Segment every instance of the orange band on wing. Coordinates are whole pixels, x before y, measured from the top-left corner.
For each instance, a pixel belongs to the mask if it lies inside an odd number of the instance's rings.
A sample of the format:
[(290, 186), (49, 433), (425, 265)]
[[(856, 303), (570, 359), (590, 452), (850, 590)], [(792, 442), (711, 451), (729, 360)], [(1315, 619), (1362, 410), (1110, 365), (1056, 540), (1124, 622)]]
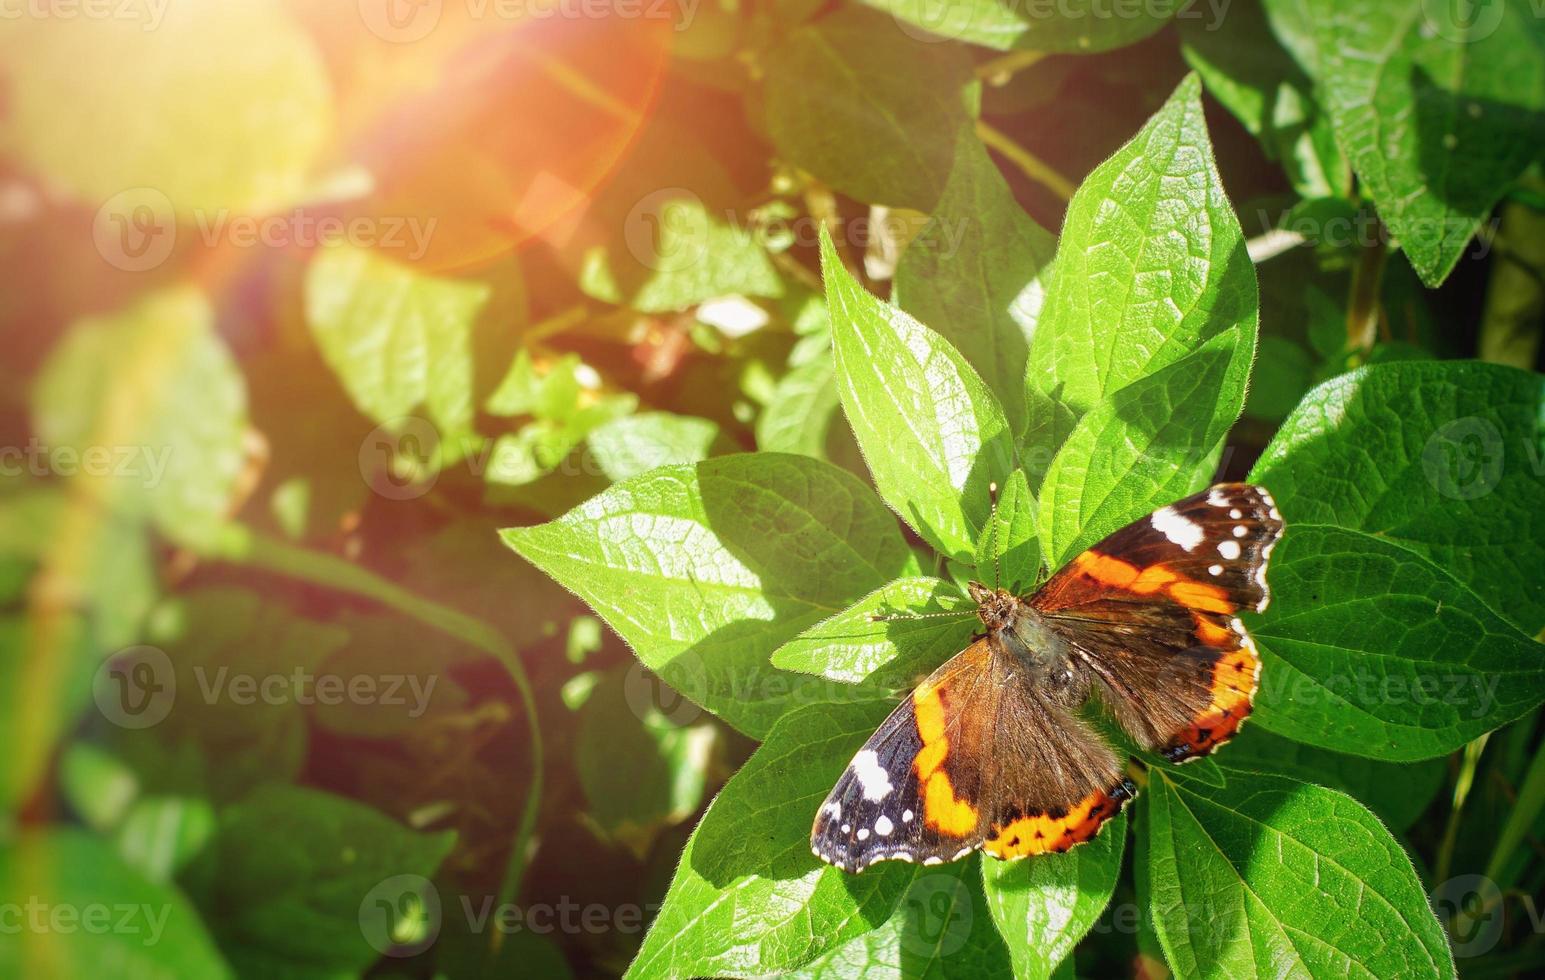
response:
[(1002, 826), (995, 826), (993, 836), (985, 842), (984, 849), (996, 858), (1014, 858), (1067, 850), (1094, 837), (1104, 823), (1118, 812), (1126, 800), (1131, 798), (1135, 790), (1129, 782), (1124, 781), (1109, 790), (1095, 792), (1067, 811), (1055, 810), (1024, 815)]
[(925, 824), (944, 834), (955, 837), (967, 837), (975, 831), (979, 822), (979, 813), (969, 800), (957, 798), (950, 776), (941, 768), (949, 752), (949, 742), (945, 732), (945, 715), (943, 701), (938, 689), (924, 683), (913, 692), (913, 706), (922, 747), (914, 761), (914, 768), (922, 790), (923, 816)]
[(1190, 609), (1231, 615), (1237, 608), (1228, 598), (1227, 591), (1217, 586), (1185, 578), (1161, 563), (1142, 568), (1106, 554), (1091, 550), (1078, 555), (1074, 563), (1079, 572), (1106, 586), (1145, 595), (1164, 591), (1177, 602)]
[(1220, 745), (1232, 738), (1252, 710), (1252, 699), (1258, 683), (1260, 660), (1251, 642), (1246, 637), (1240, 647), (1223, 654), (1213, 666), (1210, 688), (1211, 704), (1188, 728), (1177, 734), (1174, 741), (1161, 752), (1169, 761), (1180, 762), (1208, 754)]

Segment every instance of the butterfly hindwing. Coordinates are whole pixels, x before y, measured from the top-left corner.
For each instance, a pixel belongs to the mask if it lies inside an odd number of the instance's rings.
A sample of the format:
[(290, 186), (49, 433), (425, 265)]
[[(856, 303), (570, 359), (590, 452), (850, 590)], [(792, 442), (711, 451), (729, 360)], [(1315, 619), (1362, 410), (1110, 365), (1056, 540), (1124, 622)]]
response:
[(1270, 599), (1264, 572), (1284, 524), (1268, 492), (1248, 484), (1222, 484), (1171, 505), (1117, 531), (1069, 563), (1029, 601), (1049, 627), (1070, 644), (1119, 724), (1139, 743), (1177, 763), (1206, 754), (1232, 737), (1251, 710), (1261, 659), (1237, 612), (1263, 610)]
[(816, 815), (811, 846), (818, 858), (853, 872), (882, 859), (932, 864), (957, 859), (978, 848), (1006, 858), (1066, 849), (1093, 836), (1134, 792), (1111, 749), (1061, 703), (1057, 693), (1040, 688), (992, 637), (980, 638), (929, 677), (893, 712), (855, 756)]

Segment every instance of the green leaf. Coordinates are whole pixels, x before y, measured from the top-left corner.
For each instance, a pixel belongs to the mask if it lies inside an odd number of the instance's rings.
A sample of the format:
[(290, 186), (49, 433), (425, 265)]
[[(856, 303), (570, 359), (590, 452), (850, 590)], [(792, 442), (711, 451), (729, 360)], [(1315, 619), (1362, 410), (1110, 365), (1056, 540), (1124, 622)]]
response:
[(1047, 854), (1030, 860), (1008, 861), (984, 860), (982, 865), (987, 901), (998, 928), (1009, 945), (1016, 977), (1048, 977), (1098, 921), (1114, 893), (1121, 869), (1128, 822), (1123, 812), (1110, 821), (1093, 840), (1062, 854)]
[(890, 976), (913, 978), (941, 978), (956, 977), (1009, 978), (1015, 975), (1005, 943), (994, 928), (979, 882), (976, 857), (918, 874), (898, 904), (897, 910), (886, 923), (832, 950), (804, 968), (784, 975), (790, 978), (856, 978)]
[(134, 801), (116, 831), (115, 838), (119, 853), (128, 864), (154, 882), (169, 882), (200, 853), (213, 835), (215, 824), (215, 811), (208, 800), (197, 796), (146, 796)]
[(1422, 759), (1451, 752), (1472, 739), (1518, 717), (1545, 700), (1545, 649), (1496, 615), (1456, 578), (1407, 548), (1364, 532), (1290, 522), (1270, 565), (1273, 601), (1265, 616), (1247, 618), (1264, 659), (1263, 682), (1254, 717), (1267, 729), (1327, 749), (1394, 761)]
[(1242, 408), (1255, 338), (1253, 323), (1213, 337), (1200, 350), (1107, 396), (1079, 420), (1048, 470), (1039, 498), (1039, 520), (1051, 568), (1058, 568), (1073, 555), (1130, 522), (1207, 485), (1212, 456)]
[(597, 684), (580, 711), (575, 748), (575, 764), (588, 804), (587, 815), (604, 836), (628, 846), (642, 861), (659, 829), (682, 822), (696, 812), (705, 796), (708, 768), (717, 738), (717, 729), (706, 721), (695, 725), (677, 725), (658, 704), (629, 697), (631, 680), (621, 671), (613, 671)]
[[(418, 833), (357, 802), (311, 789), (270, 784), (221, 813), (216, 840), (194, 872), (210, 889), (201, 904), (219, 912), (212, 925), (223, 947), (294, 968), (363, 970), (384, 951), (371, 942), (375, 937), (364, 927), (369, 916), (383, 914), (373, 899), (405, 877), (420, 881), (432, 875), (453, 846), (453, 832)], [(392, 908), (399, 894), (384, 896)]]
[(1169, 964), (1180, 976), (1203, 978), (1269, 974), (1277, 976), (1454, 976), (1454, 967), (1447, 943), (1408, 856), (1377, 819), (1354, 800), (1337, 792), (1276, 776), (1224, 770), (1226, 786), (1181, 777), (1179, 770), (1154, 769), (1143, 801), (1147, 837), (1147, 904)]
[(1312, 81), (1281, 42), (1275, 37), (1264, 9), (1252, 3), (1228, 9), (1228, 16), (1210, 25), (1197, 18), (1179, 18), (1183, 55), (1208, 89), (1261, 143), (1268, 155), (1279, 160), (1295, 189), (1305, 198), (1350, 194), (1348, 164), (1336, 144), (1327, 113), (1314, 102)]
[(595, 462), (609, 479), (619, 482), (660, 466), (697, 463), (718, 452), (722, 452), (731, 445), (716, 423), (707, 419), (661, 412), (648, 412), (622, 417), (597, 427), (588, 434), (587, 441)]
[(1383, 218), (1425, 284), (1434, 288), (1446, 279), (1491, 208), (1536, 155), (1545, 131), (1545, 42), (1538, 17), (1524, 5), (1498, 2), (1462, 6), (1465, 14), (1453, 16), (1454, 7), (1433, 3), (1389, 4), (1376, 0), (1305, 0), (1316, 35), (1317, 64), (1310, 67), (1340, 143)]
[(630, 979), (765, 975), (795, 969), (885, 923), (922, 868), (886, 862), (855, 876), (820, 862), (811, 854), (809, 840), (815, 812), (857, 749), (890, 710), (890, 702), (804, 705), (777, 721), (761, 747), (722, 790), (689, 840), (659, 913), (627, 975)]
[[(338, 626), (304, 619), (252, 592), (233, 589), (210, 589), (190, 594), (184, 607), (182, 629), (153, 666), (154, 683), (166, 689), (167, 706), (160, 721), (144, 726), (154, 715), (115, 712), (107, 718), (115, 725), (101, 728), (103, 743), (135, 768), (145, 792), (174, 795), (206, 795), (220, 802), (237, 798), (262, 782), (291, 779), (298, 774), (305, 760), (307, 729), (301, 698), (315, 695), (318, 667), (349, 638)], [(98, 672), (98, 706), (117, 704), (118, 690), (106, 672)]]
[(191, 903), (173, 886), (151, 882), (129, 867), (107, 842), (75, 829), (32, 830), (0, 847), (0, 902), (15, 915), (42, 915), (41, 921), (8, 921), (6, 942), (0, 943), (0, 974), (15, 977), (142, 977), (153, 980), (193, 977), (216, 979), (232, 975)]
[(1257, 289), (1242, 233), (1217, 172), (1203, 116), (1199, 82), (1189, 75), (1137, 136), (1088, 176), (1071, 201), (1058, 244), (1055, 270), (1037, 326), (1027, 374), (1030, 425), (1021, 446), (1033, 487), (1080, 417), (1115, 392), (1180, 360), (1221, 334), (1235, 330), (1247, 364), (1253, 351), (1257, 326)]
[(1390, 363), (1368, 367), (1328, 381), (1311, 391), (1283, 425), (1253, 470), (1250, 479), (1270, 488), (1290, 526), (1297, 522), (1335, 525), (1360, 530), (1400, 544), (1428, 558), (1461, 580), (1494, 610), (1532, 636), (1545, 627), (1545, 582), (1538, 573), (1538, 555), (1545, 550), (1545, 380), (1538, 374), (1490, 364), (1446, 361)]
[(1043, 555), (1036, 514), (1036, 502), (1030, 491), (1024, 471), (1015, 469), (1010, 475), (998, 499), (994, 517), (980, 538), (975, 558), (975, 572), (979, 581), (1021, 592), (1038, 583), (1043, 567)]
[[(973, 630), (979, 627), (974, 607), (953, 584), (935, 577), (898, 578), (778, 647), (770, 660), (776, 667), (821, 676), (843, 684), (865, 684), (878, 692), (901, 691), (967, 645)], [(898, 618), (876, 621), (874, 615), (904, 617), (923, 615), (929, 618)], [(937, 615), (951, 610), (959, 615)]]
[(474, 321), (491, 294), (486, 284), (430, 276), (378, 256), (372, 250), (340, 245), (319, 250), (307, 270), (304, 289), (306, 321), (324, 357), (362, 413), (379, 423), (395, 424), (421, 407), (446, 438), (470, 430), (474, 413), (472, 335)]
[(927, 225), (906, 249), (895, 273), (893, 301), (953, 344), (996, 393), (1015, 432), (1025, 427), (1024, 378), (1031, 338), (1045, 294), (1044, 273), (1056, 248), (1053, 236), (1026, 215), (974, 132), (965, 128), (957, 140), (954, 165), (943, 194)]
[(831, 358), (824, 355), (792, 369), (777, 383), (756, 425), (756, 442), (759, 449), (767, 451), (797, 453), (824, 459), (831, 459), (830, 447), (833, 434), (841, 430), (838, 413), (840, 400), (835, 381), (835, 367)]
[(121, 314), (79, 320), (45, 364), (32, 393), (33, 422), (39, 439), (53, 448), (53, 464), (64, 476), (61, 448), (74, 452), (74, 486), (122, 514), (150, 519), (169, 540), (194, 548), (207, 547), (225, 524), (243, 462), (242, 439), (247, 422), (246, 393), (242, 376), (214, 328), (214, 314), (204, 296), (190, 287), (151, 293)]
[(1410, 827), (1434, 799), (1447, 776), (1447, 765), (1441, 757), (1417, 763), (1389, 763), (1317, 748), (1273, 734), (1260, 725), (1246, 725), (1221, 757), (1224, 764), (1236, 769), (1271, 773), (1338, 790), (1363, 802), (1397, 833)]
[(882, 497), (934, 548), (949, 557), (969, 561), (990, 512), (990, 483), (1004, 483), (1012, 467), (1012, 436), (999, 404), (972, 368), (946, 340), (904, 312), (875, 298), (847, 273), (823, 229), (822, 264), (831, 319), (838, 388), (843, 407)]
[(899, 33), (891, 19), (877, 12), (849, 6), (791, 32), (765, 56), (765, 122), (778, 153), (838, 190), (864, 202), (930, 211), (937, 202), (950, 174), (954, 137), (975, 113), (979, 90), (965, 49), (925, 44)]
[[(249, 2), (224, 9), (201, 5), (132, 8), (140, 17), (9, 17), (0, 29), (0, 58), (7, 66), (7, 112), (0, 130), (0, 150), (95, 207), (108, 199), (113, 217), (128, 219), (141, 204), (163, 213), (173, 208), (186, 224), (214, 229), (233, 215), (260, 214), (297, 204), (312, 181), (312, 170), (326, 152), (334, 129), (329, 71), (315, 42), (288, 9)], [(78, 124), (58, 126), (61, 117)]]
[(762, 453), (713, 458), (692, 466), (665, 467), (620, 483), (550, 524), (503, 531), (507, 544), (589, 604), (663, 680), (747, 734), (764, 735), (778, 716), (811, 689), (767, 664), (768, 655), (786, 640), (899, 575), (916, 573), (916, 562), (892, 516), (870, 490), (849, 473), (808, 457)]
[(0, 735), (9, 747), (5, 766), (0, 768), (0, 812), (10, 814), (35, 793), (48, 768), (56, 742), (75, 724), (83, 708), (91, 702), (92, 676), (102, 656), (88, 620), (82, 616), (61, 616), (56, 622), (13, 614), (0, 617)]
[(686, 310), (709, 299), (727, 295), (778, 297), (784, 288), (764, 248), (751, 230), (731, 224), (713, 213), (699, 196), (683, 188), (669, 188), (643, 197), (628, 215), (624, 249), (596, 246), (585, 253), (578, 280), (581, 290), (593, 298), (651, 314)]
[(1094, 0), (1063, 0), (1057, 4), (1005, 3), (1000, 0), (965, 0), (941, 4), (924, 0), (863, 0), (870, 5), (891, 12), (909, 35), (920, 38), (951, 39), (1000, 50), (1025, 49), (1043, 52), (1092, 53), (1130, 45), (1160, 30), (1172, 16), (1201, 16), (1201, 10), (1178, 0), (1161, 0), (1119, 8)]

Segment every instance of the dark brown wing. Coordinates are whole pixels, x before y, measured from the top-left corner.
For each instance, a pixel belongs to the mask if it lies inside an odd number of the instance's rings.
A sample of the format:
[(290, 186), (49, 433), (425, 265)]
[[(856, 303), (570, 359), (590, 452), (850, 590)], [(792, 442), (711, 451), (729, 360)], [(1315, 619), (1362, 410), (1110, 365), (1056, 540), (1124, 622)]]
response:
[(845, 870), (858, 871), (881, 859), (939, 863), (960, 858), (980, 847), (1001, 858), (1066, 849), (1093, 836), (1135, 791), (1109, 747), (1064, 707), (1019, 674), (1023, 668), (992, 639), (981, 638), (936, 671), (893, 712), (857, 754), (816, 815), (811, 842), (815, 856)]
[(1073, 647), (1074, 655), (1091, 676), (1118, 723), (1143, 746), (1177, 762), (1204, 755), (1231, 738), (1250, 711), (1258, 683), (1260, 659), (1238, 613), (1242, 609), (1261, 611), (1269, 601), (1266, 572), (1271, 552), (1284, 526), (1269, 492), (1248, 484), (1222, 484), (1168, 506), (1110, 535), (1061, 570), (1028, 601), (1049, 627)]

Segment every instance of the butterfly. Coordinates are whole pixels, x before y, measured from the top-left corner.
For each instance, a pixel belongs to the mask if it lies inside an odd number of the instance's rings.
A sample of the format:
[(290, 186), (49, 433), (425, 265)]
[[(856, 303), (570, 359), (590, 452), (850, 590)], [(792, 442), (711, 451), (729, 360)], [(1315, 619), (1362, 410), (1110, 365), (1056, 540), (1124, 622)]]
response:
[(881, 859), (941, 864), (980, 849), (1004, 859), (1066, 850), (1093, 837), (1137, 793), (1121, 758), (1077, 713), (1093, 694), (1135, 744), (1176, 764), (1206, 755), (1230, 739), (1250, 712), (1259, 680), (1260, 657), (1237, 611), (1267, 608), (1266, 566), (1285, 525), (1270, 493), (1258, 486), (1227, 482), (1172, 504), (1113, 533), (1078, 556), (1027, 597), (972, 581), (967, 587), (984, 630), (967, 646), (920, 683), (860, 749), (816, 814), (810, 843), (817, 858), (855, 873)]

